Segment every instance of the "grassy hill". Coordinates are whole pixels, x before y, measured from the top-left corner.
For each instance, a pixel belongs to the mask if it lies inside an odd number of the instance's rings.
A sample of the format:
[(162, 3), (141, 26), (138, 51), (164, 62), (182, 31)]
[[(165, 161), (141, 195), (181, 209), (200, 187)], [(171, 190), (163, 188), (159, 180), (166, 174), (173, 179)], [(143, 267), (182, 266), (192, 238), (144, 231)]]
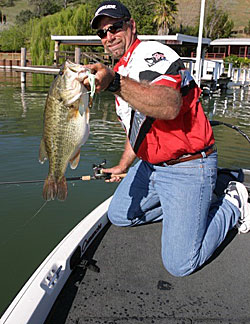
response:
[[(247, 25), (250, 18), (250, 0), (216, 0), (221, 9), (224, 9), (229, 15), (230, 19), (232, 19), (234, 23), (234, 30), (241, 33)], [(178, 14), (177, 21), (185, 25), (194, 25), (199, 19), (201, 0), (177, 0), (178, 6)]]
[(15, 23), (15, 18), (20, 12), (20, 11), (29, 9), (32, 10), (31, 6), (29, 5), (28, 0), (18, 0), (14, 2), (15, 4), (15, 6), (11, 7), (0, 7), (0, 11), (1, 10), (3, 14), (5, 14), (7, 18), (7, 22), (8, 24), (12, 24)]
[[(250, 0), (217, 0), (217, 2), (223, 10), (224, 9), (228, 13), (230, 17), (234, 22), (234, 30), (241, 32), (247, 25), (250, 18)], [(193, 25), (199, 20), (200, 8), (201, 0), (177, 0), (178, 6), (178, 12), (177, 21), (180, 25), (181, 22), (184, 25)], [(15, 0), (15, 7), (10, 7), (0, 8), (7, 17), (7, 23), (10, 24), (15, 23), (15, 18), (18, 13), (22, 10), (31, 9), (28, 0)]]

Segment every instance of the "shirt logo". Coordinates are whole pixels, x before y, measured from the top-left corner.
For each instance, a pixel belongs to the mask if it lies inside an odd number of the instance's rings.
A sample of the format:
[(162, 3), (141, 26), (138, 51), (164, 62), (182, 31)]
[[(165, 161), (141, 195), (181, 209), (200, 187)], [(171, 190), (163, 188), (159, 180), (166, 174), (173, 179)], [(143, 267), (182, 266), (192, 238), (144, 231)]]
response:
[(167, 60), (163, 53), (159, 52), (157, 52), (151, 55), (153, 56), (149, 58), (145, 58), (145, 60), (147, 63), (149, 67), (150, 67), (161, 61), (167, 61)]

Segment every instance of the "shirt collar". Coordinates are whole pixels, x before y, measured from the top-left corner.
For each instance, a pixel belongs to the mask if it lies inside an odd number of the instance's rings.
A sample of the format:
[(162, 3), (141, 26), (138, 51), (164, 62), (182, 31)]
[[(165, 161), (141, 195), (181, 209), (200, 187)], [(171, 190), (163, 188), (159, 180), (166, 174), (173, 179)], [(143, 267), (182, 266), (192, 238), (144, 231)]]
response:
[(122, 66), (126, 67), (129, 61), (132, 54), (135, 49), (140, 43), (141, 41), (137, 38), (135, 41), (129, 48), (126, 52), (121, 58), (115, 66), (114, 69), (114, 71), (118, 71), (119, 67)]

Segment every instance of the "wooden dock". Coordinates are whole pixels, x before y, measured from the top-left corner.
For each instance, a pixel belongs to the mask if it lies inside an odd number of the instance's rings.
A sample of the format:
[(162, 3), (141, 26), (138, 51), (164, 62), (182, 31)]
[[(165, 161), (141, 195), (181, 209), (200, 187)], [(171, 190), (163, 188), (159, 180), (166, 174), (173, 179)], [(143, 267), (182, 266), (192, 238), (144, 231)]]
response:
[[(22, 48), (21, 55), (15, 55), (14, 61), (17, 65), (13, 65), (13, 61), (7, 58), (0, 58), (0, 69), (10, 69), (21, 73), (21, 83), (26, 84), (26, 73), (33, 73), (53, 75), (57, 75), (60, 70), (59, 65), (59, 61), (64, 61), (68, 59), (78, 64), (85, 64), (101, 62), (112, 67), (114, 66), (114, 59), (105, 53), (85, 52), (81, 52), (81, 48), (76, 47), (74, 52), (55, 52), (55, 61), (53, 66), (31, 66), (31, 61), (27, 53), (25, 48)], [(250, 86), (250, 69), (234, 68), (233, 67), (231, 62), (226, 70), (223, 61), (208, 60), (204, 59), (202, 65), (201, 87), (204, 94), (209, 94), (219, 89), (223, 90), (228, 88)], [(185, 65), (192, 75), (195, 75), (195, 64), (196, 60), (194, 58), (182, 57)]]
[[(214, 60), (202, 59), (201, 83), (201, 87), (204, 91), (203, 92), (207, 94), (219, 90), (224, 90), (229, 88), (238, 87), (244, 87), (250, 85), (250, 68), (233, 68), (233, 64), (230, 62), (226, 68), (223, 60)], [(196, 73), (195, 68), (195, 64), (196, 60), (194, 58), (190, 58), (184, 57), (186, 58), (182, 58), (186, 67), (190, 72), (193, 76)]]
[(13, 58), (12, 52), (9, 58), (6, 54), (5, 57), (0, 57), (0, 69), (12, 70), (21, 73), (21, 83), (26, 83), (26, 73), (35, 73), (42, 74), (57, 75), (59, 72), (61, 63), (69, 59), (77, 64), (88, 64), (101, 62), (102, 63), (113, 67), (115, 62), (113, 57), (109, 54), (105, 53), (89, 52), (81, 52), (81, 49), (79, 47), (75, 47), (75, 51), (55, 51), (54, 56), (54, 66), (37, 66), (31, 65), (31, 60), (27, 58), (27, 53), (26, 48), (22, 48), (21, 53), (15, 53), (15, 56)]
[(26, 67), (16, 66), (12, 66), (12, 70), (19, 72), (30, 73), (48, 74), (56, 75), (59, 73), (60, 69), (52, 66), (32, 66)]

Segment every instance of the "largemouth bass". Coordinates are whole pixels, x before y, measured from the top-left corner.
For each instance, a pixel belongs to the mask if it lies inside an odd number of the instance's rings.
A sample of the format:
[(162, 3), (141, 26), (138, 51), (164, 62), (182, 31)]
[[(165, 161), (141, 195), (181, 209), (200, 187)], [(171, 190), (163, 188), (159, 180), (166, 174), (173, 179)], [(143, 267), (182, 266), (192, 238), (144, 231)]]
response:
[(72, 169), (76, 168), (80, 159), (80, 147), (87, 141), (89, 134), (89, 94), (87, 90), (81, 82), (89, 72), (89, 70), (78, 64), (66, 61), (59, 74), (53, 82), (50, 88), (47, 98), (44, 113), (43, 135), (40, 146), (39, 155), (39, 159), (40, 163), (44, 163), (47, 158), (49, 161), (49, 171), (43, 187), (43, 196), (45, 200), (53, 200), (56, 198), (63, 201), (67, 196), (67, 186), (66, 179), (64, 175), (69, 162)]

